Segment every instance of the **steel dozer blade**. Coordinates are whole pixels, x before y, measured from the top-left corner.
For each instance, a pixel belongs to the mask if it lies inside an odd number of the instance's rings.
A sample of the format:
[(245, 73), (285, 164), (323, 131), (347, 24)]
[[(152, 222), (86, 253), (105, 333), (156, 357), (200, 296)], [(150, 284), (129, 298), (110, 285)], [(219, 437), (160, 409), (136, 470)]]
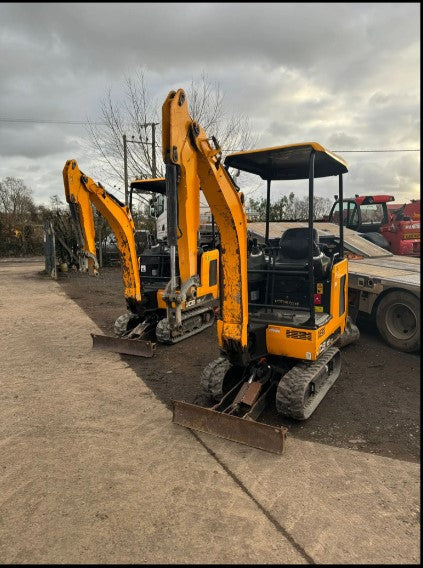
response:
[(134, 355), (144, 357), (154, 357), (156, 345), (154, 342), (137, 339), (130, 339), (106, 336), (91, 334), (93, 341), (93, 348), (124, 354)]
[(287, 428), (267, 425), (256, 421), (247, 417), (239, 417), (196, 405), (187, 403), (182, 401), (173, 401), (173, 422), (188, 428), (211, 434), (233, 441), (273, 453), (281, 454), (283, 453), (287, 430)]

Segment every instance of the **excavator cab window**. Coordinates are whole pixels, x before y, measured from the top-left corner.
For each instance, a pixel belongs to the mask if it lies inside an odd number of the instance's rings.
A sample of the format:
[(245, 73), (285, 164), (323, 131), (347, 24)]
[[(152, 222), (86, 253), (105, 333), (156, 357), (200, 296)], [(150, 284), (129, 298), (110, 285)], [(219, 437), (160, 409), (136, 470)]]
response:
[(151, 199), (150, 206), (150, 213), (152, 217), (157, 218), (161, 216), (165, 209), (165, 197), (159, 194), (155, 196)]

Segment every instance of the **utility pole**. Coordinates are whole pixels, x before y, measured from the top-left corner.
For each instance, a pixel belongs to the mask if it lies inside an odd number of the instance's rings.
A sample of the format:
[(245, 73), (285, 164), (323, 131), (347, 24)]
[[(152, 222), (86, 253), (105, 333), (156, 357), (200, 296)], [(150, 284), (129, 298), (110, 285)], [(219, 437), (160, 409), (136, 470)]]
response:
[[(143, 144), (140, 136), (140, 141), (132, 139), (133, 140), (128, 140), (126, 134), (123, 134), (124, 169), (125, 191), (125, 205), (128, 205), (128, 176), (127, 153), (127, 143)], [(146, 128), (151, 125), (152, 129), (152, 161), (151, 165), (152, 173), (152, 177), (157, 178), (156, 154), (156, 137), (155, 128), (159, 123), (150, 122), (139, 125), (141, 127)], [(129, 205), (131, 211), (132, 209), (132, 190), (131, 195), (129, 201)]]
[(156, 154), (155, 133), (155, 126), (159, 123), (150, 123), (152, 128), (152, 177), (154, 178), (158, 177), (156, 175)]
[(157, 177), (156, 158), (156, 144), (155, 127), (160, 123), (148, 122), (150, 123), (146, 123), (139, 125), (142, 127), (146, 128), (151, 125), (152, 131), (152, 177), (155, 178)]
[(126, 134), (123, 134), (123, 140), (124, 162), (124, 189), (125, 201), (125, 205), (128, 205), (128, 178), (127, 157), (127, 139)]

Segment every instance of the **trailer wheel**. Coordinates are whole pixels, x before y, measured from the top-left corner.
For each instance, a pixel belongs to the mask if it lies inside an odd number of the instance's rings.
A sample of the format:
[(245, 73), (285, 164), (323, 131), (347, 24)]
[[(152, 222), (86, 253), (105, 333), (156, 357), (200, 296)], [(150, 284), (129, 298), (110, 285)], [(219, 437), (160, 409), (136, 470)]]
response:
[(384, 340), (392, 347), (398, 350), (406, 352), (412, 352), (420, 349), (420, 302), (415, 296), (407, 292), (401, 291), (394, 291), (387, 294), (380, 302), (377, 308), (376, 315), (376, 324), (379, 331)]

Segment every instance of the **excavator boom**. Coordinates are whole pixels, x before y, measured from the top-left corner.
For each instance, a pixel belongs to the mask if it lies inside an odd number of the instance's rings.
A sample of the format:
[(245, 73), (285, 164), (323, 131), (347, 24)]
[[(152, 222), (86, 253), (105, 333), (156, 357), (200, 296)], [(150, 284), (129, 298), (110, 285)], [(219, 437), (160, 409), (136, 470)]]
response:
[[(167, 167), (167, 177), (171, 183), (178, 183), (178, 192), (186, 183), (186, 179), (199, 178), (203, 192), (219, 229), (221, 265), (220, 281), (220, 314), (217, 324), (218, 341), (220, 346), (233, 361), (242, 362), (247, 353), (248, 299), (247, 264), (247, 224), (242, 193), (238, 190), (227, 171), (220, 162), (220, 148), (211, 146), (202, 127), (192, 119), (189, 114), (184, 90), (170, 92), (162, 108), (163, 130), (163, 157)], [(239, 417), (231, 412), (231, 408), (244, 401), (238, 398), (233, 388), (221, 403), (210, 409), (180, 401), (173, 401), (173, 422), (183, 426), (277, 453), (283, 453), (286, 429), (259, 423), (254, 420), (255, 409), (262, 409), (269, 392), (265, 391), (254, 400), (249, 416)], [(179, 225), (189, 226), (189, 217), (192, 213), (191, 207), (178, 207)]]
[[(163, 157), (166, 164), (178, 167), (180, 178), (178, 188), (179, 193), (192, 180), (197, 178), (201, 179), (201, 188), (206, 198), (218, 227), (220, 236), (221, 264), (223, 270), (220, 276), (223, 293), (221, 300), (221, 314), (217, 323), (220, 346), (242, 356), (247, 344), (248, 296), (242, 291), (247, 289), (247, 269), (246, 256), (239, 253), (247, 248), (247, 223), (243, 203), (243, 195), (238, 192), (227, 171), (220, 163), (220, 152), (218, 148), (212, 148), (204, 131), (190, 116), (184, 91), (180, 90), (170, 92), (162, 108), (163, 132)], [(199, 213), (199, 205), (196, 201), (186, 207), (180, 203), (178, 212), (180, 227), (189, 226), (195, 210)]]
[[(87, 268), (91, 275), (97, 275), (98, 264), (96, 256), (94, 220), (92, 204), (108, 222), (115, 236), (121, 259), (124, 288), (124, 294), (128, 309), (134, 314), (141, 314), (143, 307), (137, 253), (135, 243), (135, 226), (129, 208), (120, 202), (97, 183), (80, 171), (76, 160), (68, 160), (63, 170), (63, 175), (66, 198), (76, 227), (80, 249), (79, 253), (81, 258), (82, 269)], [(150, 341), (143, 341), (136, 339), (113, 337), (92, 334), (93, 344), (95, 348), (147, 357), (153, 356), (155, 351), (155, 344)]]
[(67, 160), (63, 171), (66, 199), (70, 206), (75, 221), (83, 237), (83, 254), (88, 255), (88, 264), (95, 264), (94, 257), (96, 256), (94, 220), (91, 205), (92, 204), (108, 222), (115, 236), (122, 261), (122, 275), (125, 288), (124, 293), (128, 306), (135, 308), (141, 303), (141, 290), (138, 263), (134, 237), (135, 227), (128, 207), (119, 202), (116, 198), (106, 191), (100, 184), (96, 184), (93, 180), (80, 171), (77, 162), (73, 160)]

